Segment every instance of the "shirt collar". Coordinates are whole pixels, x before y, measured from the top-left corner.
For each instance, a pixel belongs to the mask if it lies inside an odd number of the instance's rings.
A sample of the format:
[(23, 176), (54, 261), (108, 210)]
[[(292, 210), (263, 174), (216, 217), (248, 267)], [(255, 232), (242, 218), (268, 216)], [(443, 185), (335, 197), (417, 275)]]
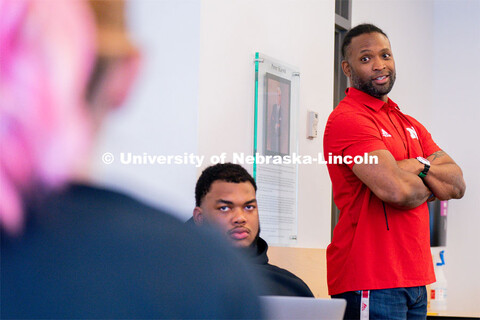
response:
[(349, 87), (346, 91), (346, 95), (368, 107), (373, 110), (377, 112), (383, 107), (385, 106), (389, 109), (395, 109), (399, 110), (398, 105), (389, 98), (387, 102), (385, 102), (370, 95), (353, 87)]

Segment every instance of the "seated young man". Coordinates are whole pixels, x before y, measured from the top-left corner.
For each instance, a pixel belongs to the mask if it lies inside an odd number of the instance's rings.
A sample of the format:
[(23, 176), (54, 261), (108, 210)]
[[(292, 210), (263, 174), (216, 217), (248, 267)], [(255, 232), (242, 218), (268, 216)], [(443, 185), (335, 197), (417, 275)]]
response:
[(226, 163), (208, 167), (202, 173), (197, 182), (195, 190), (196, 206), (193, 212), (193, 218), (188, 221), (199, 226), (210, 225), (219, 229), (232, 244), (248, 256), (250, 262), (259, 275), (263, 282), (262, 295), (304, 296), (313, 297), (311, 290), (301, 279), (285, 269), (269, 264), (267, 255), (268, 245), (263, 239), (259, 237), (260, 230), (256, 196), (257, 186), (252, 176), (240, 165)]

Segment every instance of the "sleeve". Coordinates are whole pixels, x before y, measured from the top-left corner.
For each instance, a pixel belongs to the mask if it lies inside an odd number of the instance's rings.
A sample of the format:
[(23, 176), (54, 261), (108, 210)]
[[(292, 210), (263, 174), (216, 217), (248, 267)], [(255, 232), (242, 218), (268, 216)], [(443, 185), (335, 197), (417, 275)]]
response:
[[(354, 157), (358, 155), (362, 156), (366, 153), (381, 149), (387, 149), (382, 139), (379, 129), (374, 120), (368, 114), (359, 114), (351, 112), (352, 113), (341, 113), (329, 120), (326, 127), (324, 141), (324, 146), (325, 158), (331, 153), (333, 156), (338, 155)], [(348, 164), (351, 169), (354, 163)]]
[(434, 142), (434, 141), (429, 131), (419, 122), (413, 118), (412, 117), (408, 117), (410, 122), (415, 126), (418, 136), (422, 149), (423, 153), (423, 157), (426, 158), (435, 152), (436, 152), (442, 149)]

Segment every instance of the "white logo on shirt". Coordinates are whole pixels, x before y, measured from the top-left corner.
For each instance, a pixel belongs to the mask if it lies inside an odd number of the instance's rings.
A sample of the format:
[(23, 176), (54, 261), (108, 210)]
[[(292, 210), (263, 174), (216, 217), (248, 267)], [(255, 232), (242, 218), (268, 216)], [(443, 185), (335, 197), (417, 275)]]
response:
[(382, 136), (385, 137), (392, 137), (390, 134), (383, 129), (381, 129), (382, 131)]
[(409, 132), (412, 139), (417, 139), (418, 141), (418, 136), (413, 126), (411, 128), (407, 128), (405, 129)]

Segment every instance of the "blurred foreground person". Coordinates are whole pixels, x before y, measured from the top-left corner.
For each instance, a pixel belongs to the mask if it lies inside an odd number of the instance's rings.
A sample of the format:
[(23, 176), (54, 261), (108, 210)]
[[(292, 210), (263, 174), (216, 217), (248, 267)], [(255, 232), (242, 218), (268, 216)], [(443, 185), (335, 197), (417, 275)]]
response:
[(89, 185), (88, 166), (90, 153), (98, 127), (109, 110), (121, 105), (138, 70), (139, 54), (126, 35), (123, 18), (123, 1), (104, 1), (94, 2), (53, 0), (47, 1), (0, 0), (0, 138), (1, 143), (0, 166), (1, 290), (1, 318), (239, 318), (260, 318), (254, 282), (242, 261), (212, 236), (186, 226), (169, 215), (151, 208), (124, 194)]

